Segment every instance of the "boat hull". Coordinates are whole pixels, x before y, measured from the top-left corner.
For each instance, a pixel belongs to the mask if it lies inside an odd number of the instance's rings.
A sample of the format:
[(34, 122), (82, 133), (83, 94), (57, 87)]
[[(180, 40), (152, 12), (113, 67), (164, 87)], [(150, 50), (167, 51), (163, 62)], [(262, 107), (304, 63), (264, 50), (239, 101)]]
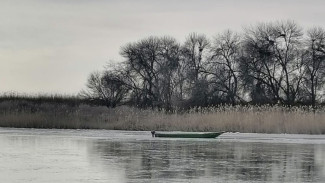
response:
[(156, 132), (154, 135), (154, 137), (158, 137), (173, 138), (215, 138), (222, 134), (224, 132), (217, 132), (201, 133), (168, 133)]

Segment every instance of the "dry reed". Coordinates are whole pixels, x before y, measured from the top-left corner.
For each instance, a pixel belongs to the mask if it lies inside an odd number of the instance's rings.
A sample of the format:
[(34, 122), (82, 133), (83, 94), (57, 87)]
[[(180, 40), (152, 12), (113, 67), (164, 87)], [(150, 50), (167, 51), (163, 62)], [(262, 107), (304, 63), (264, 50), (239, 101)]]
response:
[(107, 129), (130, 130), (150, 130), (179, 131), (221, 131), (240, 132), (263, 133), (287, 133), (310, 134), (325, 134), (325, 116), (324, 109), (319, 109), (315, 111), (307, 107), (262, 106), (223, 106), (203, 108), (198, 108), (180, 113), (166, 113), (165, 111), (145, 110), (124, 106), (113, 109), (109, 109), (102, 106), (93, 106), (85, 104), (73, 105), (69, 105), (50, 103), (31, 104), (27, 102), (23, 106), (20, 102), (10, 101), (0, 102), (0, 127), (7, 127), (30, 128), (56, 128), (85, 129)]

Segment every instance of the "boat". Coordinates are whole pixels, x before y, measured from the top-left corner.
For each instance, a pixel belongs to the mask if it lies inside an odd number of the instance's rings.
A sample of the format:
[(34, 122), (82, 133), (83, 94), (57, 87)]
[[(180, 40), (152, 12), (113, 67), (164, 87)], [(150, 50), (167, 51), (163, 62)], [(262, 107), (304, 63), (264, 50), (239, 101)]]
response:
[(215, 138), (224, 133), (226, 132), (206, 132), (202, 133), (198, 132), (157, 132), (153, 131), (151, 132), (153, 137), (157, 137), (174, 138)]

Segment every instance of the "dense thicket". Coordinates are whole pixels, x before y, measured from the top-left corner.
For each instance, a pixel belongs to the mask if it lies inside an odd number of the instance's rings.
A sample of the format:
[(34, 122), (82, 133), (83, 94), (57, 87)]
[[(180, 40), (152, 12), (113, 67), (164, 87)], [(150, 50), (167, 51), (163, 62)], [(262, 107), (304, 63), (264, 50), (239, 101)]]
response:
[(210, 39), (204, 35), (195, 33), (190, 34), (182, 44), (172, 37), (149, 37), (135, 42), (129, 43), (122, 47), (120, 53), (124, 61), (114, 66), (109, 67), (102, 73), (92, 73), (89, 78), (87, 86), (88, 90), (82, 92), (84, 96), (102, 101), (109, 107), (114, 107), (119, 104), (124, 103), (141, 107), (163, 108), (169, 110), (176, 108), (186, 108), (196, 106), (207, 106), (219, 104), (237, 104), (241, 103), (264, 104), (283, 104), (287, 105), (304, 104), (315, 106), (324, 98), (325, 66), (325, 30), (318, 27), (310, 29), (304, 32), (302, 28), (293, 21), (280, 21), (268, 23), (261, 23), (243, 30), (243, 33), (238, 33), (228, 30)]

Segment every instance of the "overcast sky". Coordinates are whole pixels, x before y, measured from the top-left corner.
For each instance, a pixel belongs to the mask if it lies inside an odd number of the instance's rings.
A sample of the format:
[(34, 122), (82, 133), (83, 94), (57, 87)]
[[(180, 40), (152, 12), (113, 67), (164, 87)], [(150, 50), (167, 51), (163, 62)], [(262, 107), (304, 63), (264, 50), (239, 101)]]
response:
[(121, 61), (119, 54), (120, 47), (129, 42), (135, 41), (148, 36), (155, 35), (159, 36), (170, 35), (181, 41), (191, 32), (203, 33), (210, 37), (227, 29), (241, 31), (243, 26), (253, 25), (259, 22), (266, 22), (278, 20), (294, 20), (305, 29), (315, 26), (325, 27), (325, 0), (319, 0), (212, 0), (105, 0), (0, 0), (0, 93), (12, 91), (29, 94), (76, 94), (85, 87), (88, 75), (93, 71), (100, 70), (112, 60)]

